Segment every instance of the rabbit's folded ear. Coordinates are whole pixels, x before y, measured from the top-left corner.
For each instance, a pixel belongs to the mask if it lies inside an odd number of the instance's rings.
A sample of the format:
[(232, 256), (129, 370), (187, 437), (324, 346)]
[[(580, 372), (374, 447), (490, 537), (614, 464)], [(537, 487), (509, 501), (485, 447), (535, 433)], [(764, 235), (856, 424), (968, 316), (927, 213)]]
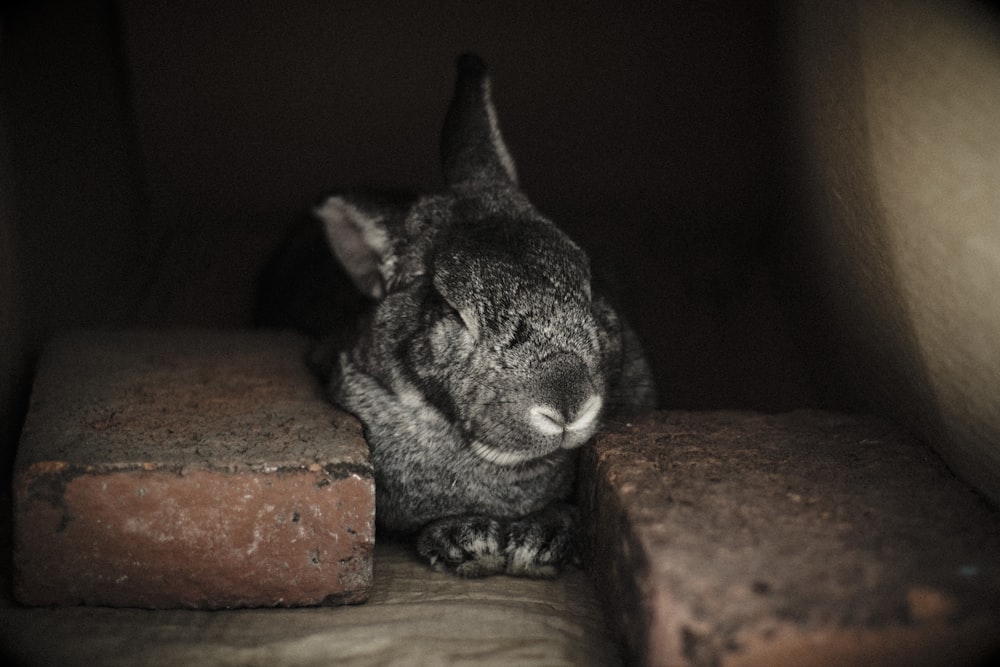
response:
[(517, 185), (517, 175), (515, 165), (500, 133), (496, 114), (491, 97), (491, 86), (485, 63), (475, 54), (467, 53), (460, 56), (457, 62), (457, 77), (454, 95), (445, 120), (441, 141), (442, 162), (445, 180), (449, 186), (475, 181)]
[(374, 299), (380, 299), (385, 295), (386, 287), (393, 279), (394, 256), (392, 240), (389, 227), (391, 216), (374, 203), (360, 196), (344, 195), (334, 195), (326, 198), (312, 210), (322, 224), (328, 244), (352, 281), (361, 292)]

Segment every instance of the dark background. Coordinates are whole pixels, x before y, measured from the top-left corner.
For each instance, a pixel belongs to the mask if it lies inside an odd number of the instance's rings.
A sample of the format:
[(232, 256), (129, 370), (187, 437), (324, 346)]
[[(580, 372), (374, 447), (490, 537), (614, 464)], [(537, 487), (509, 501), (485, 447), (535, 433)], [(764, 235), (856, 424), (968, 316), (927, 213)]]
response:
[(84, 326), (244, 326), (250, 324), (253, 278), (283, 234), (323, 190), (369, 184), (439, 189), (438, 132), (452, 90), (454, 57), (462, 50), (476, 50), (490, 63), (501, 128), (518, 165), (523, 187), (538, 207), (590, 250), (620, 291), (621, 303), (648, 346), (660, 381), (663, 405), (670, 408), (750, 408), (774, 411), (818, 404), (815, 377), (785, 306), (795, 292), (785, 231), (796, 219), (794, 190), (788, 184), (781, 30), (770, 2), (503, 2), (372, 3), (271, 0), (216, 2), (6, 2), (0, 20), (0, 307), (2, 315), (2, 420), (7, 466), (25, 408), (32, 367), (45, 343), (57, 331)]

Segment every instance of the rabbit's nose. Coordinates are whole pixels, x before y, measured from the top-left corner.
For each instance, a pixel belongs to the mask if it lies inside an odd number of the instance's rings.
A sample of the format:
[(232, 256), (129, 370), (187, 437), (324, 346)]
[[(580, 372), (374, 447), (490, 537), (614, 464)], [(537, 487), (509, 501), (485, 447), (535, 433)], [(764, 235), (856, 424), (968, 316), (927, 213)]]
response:
[(581, 444), (589, 438), (595, 429), (603, 404), (603, 399), (585, 363), (579, 356), (569, 352), (560, 352), (547, 357), (538, 369), (538, 380), (534, 387), (535, 400), (530, 402), (525, 416), (529, 425), (538, 433), (547, 438), (560, 438), (562, 447), (574, 447)]
[(533, 427), (544, 435), (554, 436), (559, 435), (576, 435), (586, 433), (589, 437), (589, 432), (595, 424), (603, 403), (601, 397), (597, 395), (590, 395), (574, 413), (568, 416), (558, 409), (545, 405), (534, 405), (528, 409), (529, 420)]

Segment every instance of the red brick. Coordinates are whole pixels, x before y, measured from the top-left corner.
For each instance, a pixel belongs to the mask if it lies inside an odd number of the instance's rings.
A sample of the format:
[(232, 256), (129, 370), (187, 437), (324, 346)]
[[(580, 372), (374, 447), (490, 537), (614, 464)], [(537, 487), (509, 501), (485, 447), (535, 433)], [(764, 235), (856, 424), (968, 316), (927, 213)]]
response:
[(591, 571), (633, 665), (917, 665), (968, 664), (1000, 653), (1000, 517), (983, 499), (955, 478), (930, 450), (882, 421), (813, 411), (770, 416), (748, 413), (693, 413), (667, 412), (609, 430), (585, 451), (581, 467), (581, 493)]
[(361, 602), (371, 590), (374, 531), (374, 481), (358, 421), (328, 405), (303, 361), (307, 345), (298, 335), (261, 332), (80, 332), (57, 340), (46, 350), (38, 371), (15, 468), (15, 596), (24, 604), (212, 608)]

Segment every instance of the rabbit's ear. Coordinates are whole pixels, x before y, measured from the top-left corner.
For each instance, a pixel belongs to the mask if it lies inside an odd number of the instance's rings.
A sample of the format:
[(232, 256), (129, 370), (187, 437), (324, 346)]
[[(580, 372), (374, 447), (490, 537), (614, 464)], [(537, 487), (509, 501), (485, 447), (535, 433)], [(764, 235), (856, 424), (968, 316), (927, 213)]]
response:
[(357, 288), (371, 298), (380, 299), (384, 296), (387, 285), (391, 282), (394, 259), (392, 239), (390, 232), (390, 215), (378, 206), (362, 197), (347, 195), (333, 195), (324, 200), (312, 210), (322, 223), (326, 238), (331, 249)]
[(484, 61), (475, 54), (467, 53), (460, 56), (457, 62), (457, 77), (454, 96), (446, 116), (441, 141), (442, 162), (445, 180), (449, 186), (472, 181), (517, 184), (516, 168), (500, 133), (495, 110), (492, 102), (490, 81)]

